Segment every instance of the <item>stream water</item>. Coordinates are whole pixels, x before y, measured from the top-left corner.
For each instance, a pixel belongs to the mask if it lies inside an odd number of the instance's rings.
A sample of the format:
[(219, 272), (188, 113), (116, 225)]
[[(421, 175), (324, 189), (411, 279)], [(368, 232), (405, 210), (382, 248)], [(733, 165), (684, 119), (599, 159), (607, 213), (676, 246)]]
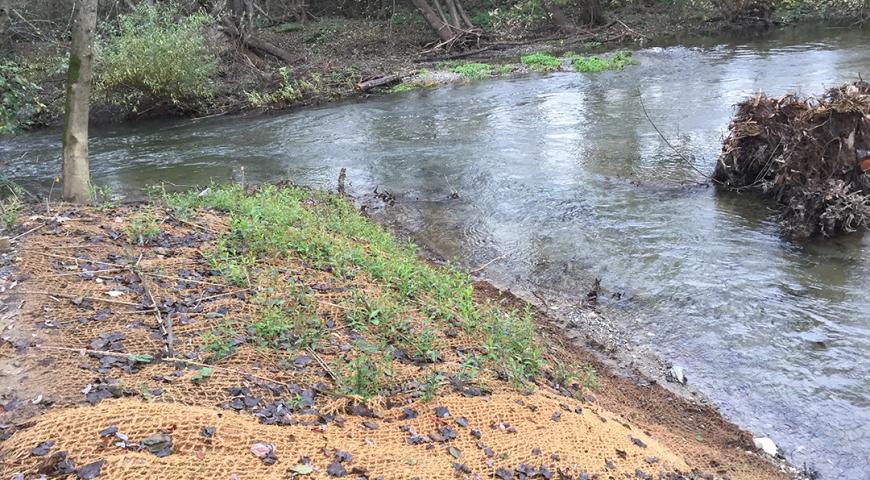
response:
[[(96, 181), (124, 194), (140, 192), (143, 185), (163, 181), (189, 185), (227, 179), (257, 181), (288, 177), (302, 184), (333, 187), (339, 167), (347, 167), (354, 192), (370, 192), (376, 185), (399, 195), (395, 218), (440, 254), (472, 266), (505, 255), (488, 269), (515, 284), (581, 296), (597, 276), (608, 291), (623, 292), (622, 299), (609, 305), (637, 343), (686, 368), (691, 384), (711, 399), (730, 419), (760, 435), (772, 437), (796, 465), (812, 465), (826, 478), (867, 479), (870, 456), (870, 235), (857, 234), (798, 245), (780, 239), (770, 208), (749, 195), (721, 194), (697, 183), (705, 179), (664, 144), (640, 110), (640, 95), (654, 120), (677, 149), (692, 153), (695, 168), (710, 173), (735, 102), (755, 92), (815, 94), (842, 81), (870, 76), (870, 30), (816, 27), (785, 30), (751, 37), (693, 39), (679, 46), (646, 48), (635, 54), (641, 65), (619, 72), (596, 74), (560, 73), (446, 87), (265, 117), (148, 122), (92, 128), (91, 167)], [(59, 133), (43, 131), (0, 141), (3, 176), (44, 192), (59, 169)]]

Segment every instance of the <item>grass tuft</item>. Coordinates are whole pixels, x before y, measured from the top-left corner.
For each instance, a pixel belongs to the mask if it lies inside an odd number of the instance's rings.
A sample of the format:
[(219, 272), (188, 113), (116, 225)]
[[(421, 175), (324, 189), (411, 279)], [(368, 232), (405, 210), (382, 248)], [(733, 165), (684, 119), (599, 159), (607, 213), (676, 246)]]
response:
[[(300, 267), (334, 279), (321, 282), (359, 285), (339, 303), (352, 344), (346, 348), (334, 369), (338, 393), (366, 400), (389, 391), (393, 362), (413, 363), (424, 369), (447, 365), (443, 359), (453, 354), (444, 332), (479, 339), (479, 355), (445, 373), (466, 383), (477, 378), (483, 366), (518, 385), (524, 385), (542, 369), (541, 351), (530, 311), (518, 313), (495, 304), (480, 304), (474, 300), (474, 288), (468, 274), (455, 269), (435, 267), (419, 259), (415, 245), (399, 241), (380, 226), (363, 217), (354, 206), (338, 195), (295, 187), (264, 186), (251, 195), (238, 186), (214, 186), (202, 193), (159, 194), (158, 198), (172, 211), (195, 215), (206, 209), (224, 213), (230, 228), (219, 235), (212, 249), (205, 253), (211, 267), (221, 272), (227, 282), (253, 289), (253, 300), (248, 300), (260, 310), (248, 325), (223, 324), (208, 335), (204, 347), (217, 361), (232, 354), (240, 339), (259, 348), (287, 351), (317, 349), (327, 332), (317, 313), (318, 298), (307, 286), (282, 279), (280, 272)], [(423, 390), (435, 389), (433, 382), (424, 382)]]

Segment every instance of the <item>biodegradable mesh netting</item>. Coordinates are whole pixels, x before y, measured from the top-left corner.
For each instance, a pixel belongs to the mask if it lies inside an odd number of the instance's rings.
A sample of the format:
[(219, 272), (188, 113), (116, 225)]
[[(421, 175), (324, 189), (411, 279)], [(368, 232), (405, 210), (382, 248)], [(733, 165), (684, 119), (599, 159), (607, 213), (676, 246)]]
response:
[[(44, 295), (24, 305), (23, 317), (39, 326), (45, 348), (30, 352), (45, 358), (44, 372), (31, 380), (50, 387), (55, 403), (73, 404), (82, 400), (81, 390), (99, 378), (112, 378), (140, 392), (147, 391), (187, 405), (216, 405), (233, 399), (228, 388), (243, 385), (266, 402), (281, 398), (280, 385), (307, 385), (332, 381), (318, 363), (307, 357), (303, 366), (293, 362), (308, 352), (270, 348), (243, 342), (234, 348), (231, 356), (219, 360), (208, 382), (196, 385), (187, 380), (200, 367), (157, 363), (126, 368), (123, 361), (105, 368), (101, 356), (51, 349), (94, 349), (100, 335), (119, 333), (125, 336), (113, 351), (122, 354), (147, 354), (157, 357), (165, 355), (166, 335), (152, 309), (144, 309), (152, 296), (162, 312), (162, 322), (172, 321), (175, 357), (200, 363), (210, 361), (204, 347), (205, 334), (223, 329), (244, 333), (263, 307), (251, 301), (252, 293), (246, 288), (224, 285), (223, 279), (212, 272), (201, 256), (214, 242), (215, 235), (181, 224), (164, 223), (163, 247), (133, 247), (122, 237), (112, 240), (105, 237), (121, 235), (128, 220), (119, 217), (120, 224), (99, 222), (100, 216), (82, 216), (33, 235), (20, 255), (19, 270), (31, 274), (21, 288)], [(325, 331), (326, 340), (318, 351), (323, 362), (332, 366), (352, 335), (346, 321), (347, 309), (341, 302), (350, 299), (353, 291), (378, 289), (361, 275), (344, 281), (291, 258), (272, 262), (281, 273), (270, 281), (276, 284), (293, 285), (315, 299), (317, 322), (333, 326)], [(437, 331), (436, 340), (445, 354), (438, 366), (457, 367), (461, 352), (473, 352), (480, 342), (460, 330), (448, 335)], [(404, 385), (417, 380), (425, 373), (418, 365), (396, 363), (392, 373), (394, 400), (401, 400)], [(414, 325), (421, 326), (426, 319), (417, 312), (410, 312), (407, 319)], [(222, 220), (215, 215), (204, 222), (220, 230)], [(122, 292), (116, 297), (109, 296), (111, 292)]]
[[(501, 467), (513, 471), (518, 464), (544, 465), (578, 477), (583, 472), (621, 477), (625, 473), (635, 474), (637, 469), (654, 474), (688, 469), (684, 462), (653, 440), (606, 413), (585, 409), (583, 413), (564, 411), (558, 399), (539, 393), (528, 396), (504, 394), (472, 399), (454, 395), (438, 399), (438, 405), (449, 409), (450, 417), (436, 418), (432, 406), (416, 405), (421, 414), (412, 420), (400, 420), (399, 411), (387, 411), (374, 430), (363, 426), (360, 419), (348, 419), (343, 428), (331, 425), (323, 429), (300, 425), (279, 427), (259, 424), (250, 416), (211, 408), (129, 399), (104, 401), (97, 406), (55, 410), (43, 415), (35, 426), (17, 433), (6, 441), (6, 473), (37, 470), (45, 457), (32, 457), (31, 448), (48, 439), (57, 441), (51, 452), (64, 451), (79, 464), (106, 459), (103, 471), (107, 478), (234, 478), (287, 478), (287, 471), (306, 457), (317, 471), (312, 478), (327, 478), (325, 471), (338, 450), (349, 452), (354, 458), (343, 466), (372, 478), (457, 478), (454, 463), (462, 463), (481, 476), (488, 477)], [(131, 439), (141, 439), (163, 431), (171, 433), (174, 454), (161, 458), (145, 452), (128, 452), (101, 438), (99, 432), (112, 425)], [(408, 444), (405, 425), (425, 436), (447, 423), (457, 431), (457, 438), (445, 443)], [(278, 463), (266, 465), (249, 450), (256, 441), (274, 444)], [(216, 427), (212, 438), (203, 437), (202, 427)], [(467, 429), (457, 425), (455, 419), (461, 416), (469, 420)], [(550, 416), (556, 411), (563, 412), (557, 424)], [(470, 433), (472, 428), (480, 428), (480, 440)], [(490, 460), (481, 444), (495, 452)], [(632, 437), (646, 444), (645, 449), (633, 443)], [(508, 422), (510, 427), (504, 429), (500, 422)], [(458, 459), (448, 448), (456, 448)]]
[[(422, 403), (419, 385), (436, 367), (418, 362), (393, 362), (389, 398), (375, 398), (372, 411), (351, 409), (353, 400), (331, 394), (337, 388), (333, 370), (354, 335), (348, 325), (347, 303), (355, 291), (377, 294), (380, 287), (362, 275), (346, 280), (292, 258), (269, 261), (276, 272), (264, 288), (288, 284), (314, 299), (316, 317), (324, 335), (315, 351), (270, 348), (242, 341), (227, 358), (209, 359), (206, 337), (222, 329), (243, 333), (262, 311), (248, 288), (227, 285), (202, 257), (226, 227), (224, 218), (206, 213), (198, 217), (199, 225), (165, 218), (159, 240), (145, 247), (132, 245), (123, 234), (130, 211), (119, 208), (113, 216), (86, 209), (33, 233), (19, 253), (20, 293), (29, 292), (16, 321), (19, 329), (35, 332), (39, 344), (15, 349), (16, 358), (32, 366), (24, 381), (52, 407), (2, 443), (3, 476), (24, 473), (35, 478), (48, 457), (30, 454), (41, 441), (54, 440), (52, 452), (65, 451), (78, 466), (104, 459), (103, 478), (285, 478), (289, 469), (307, 457), (315, 469), (313, 478), (322, 478), (337, 449), (351, 453), (354, 460), (344, 462), (346, 470), (370, 478), (483, 478), (530, 465), (559, 469), (580, 479), (580, 473), (599, 474), (604, 478), (689, 470), (685, 462), (644, 433), (594, 405), (540, 390), (525, 396), (487, 370), (477, 380), (491, 395), (469, 397), (445, 393), (446, 380), (431, 403)], [(480, 339), (451, 328), (434, 332), (441, 356), (436, 368), (456, 371), (464, 355), (480, 347)], [(164, 431), (172, 436), (173, 454), (163, 457), (116, 446), (98, 432), (113, 425), (133, 442)], [(310, 394), (313, 402), (281, 412), (281, 426), (265, 424), (256, 416), (279, 401), (291, 405)], [(249, 450), (255, 440), (275, 444), (278, 462), (267, 466)], [(171, 321), (175, 361), (166, 361), (167, 328)], [(421, 329), (427, 320), (418, 312), (407, 312), (412, 327)], [(457, 438), (428, 437), (446, 425), (453, 429)], [(411, 405), (420, 416), (400, 421), (402, 408)], [(155, 360), (137, 364), (124, 356), (148, 354)], [(205, 363), (213, 363), (210, 377), (194, 380)], [(200, 432), (204, 426), (216, 426), (214, 438), (206, 439)], [(440, 419), (432, 412), (436, 406), (449, 408), (449, 416)], [(296, 302), (295, 293), (273, 292)], [(93, 393), (102, 389), (112, 393), (94, 399)], [(455, 422), (460, 417), (467, 419), (467, 427)]]

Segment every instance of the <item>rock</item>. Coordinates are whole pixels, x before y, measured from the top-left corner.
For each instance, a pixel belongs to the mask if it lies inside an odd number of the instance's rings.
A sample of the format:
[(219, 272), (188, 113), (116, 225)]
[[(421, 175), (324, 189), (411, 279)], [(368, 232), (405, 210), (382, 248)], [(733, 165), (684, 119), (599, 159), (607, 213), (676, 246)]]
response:
[(765, 437), (758, 437), (753, 439), (756, 448), (761, 450), (771, 456), (776, 456), (778, 452), (778, 449), (774, 442), (769, 438)]
[(11, 250), (11, 242), (10, 238), (6, 237), (0, 237), (0, 253), (4, 253), (10, 250)]
[(687, 378), (685, 375), (683, 367), (675, 365), (676, 366), (672, 366), (666, 376), (667, 380), (674, 383), (678, 383), (684, 385), (687, 383)]

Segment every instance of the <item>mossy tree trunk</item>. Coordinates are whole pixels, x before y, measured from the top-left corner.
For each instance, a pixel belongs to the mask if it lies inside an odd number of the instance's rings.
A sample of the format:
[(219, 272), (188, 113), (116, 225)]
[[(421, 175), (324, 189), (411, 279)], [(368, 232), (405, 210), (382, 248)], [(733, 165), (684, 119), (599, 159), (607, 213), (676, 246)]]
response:
[(89, 199), (89, 187), (90, 183), (88, 153), (88, 132), (89, 110), (92, 70), (94, 32), (96, 23), (98, 0), (76, 0), (68, 74), (66, 86), (66, 96), (63, 135), (63, 200), (79, 203), (87, 203)]

